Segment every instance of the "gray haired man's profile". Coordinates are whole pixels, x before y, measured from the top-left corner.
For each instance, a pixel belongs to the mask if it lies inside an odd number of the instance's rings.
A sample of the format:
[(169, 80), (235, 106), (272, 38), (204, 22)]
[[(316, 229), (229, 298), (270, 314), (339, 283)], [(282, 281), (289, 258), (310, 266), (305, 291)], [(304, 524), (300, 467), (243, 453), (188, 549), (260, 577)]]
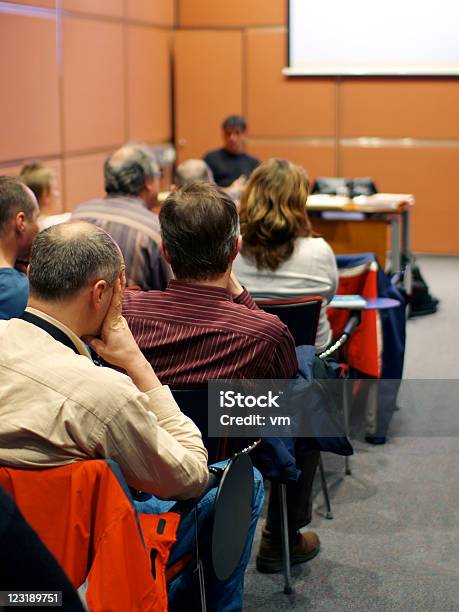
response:
[(110, 155), (104, 165), (104, 173), (106, 197), (89, 201), (78, 206), (72, 214), (72, 219), (88, 221), (105, 230), (118, 244), (125, 260), (127, 286), (137, 285), (144, 290), (165, 288), (171, 275), (170, 268), (163, 258), (159, 250), (160, 232), (158, 216), (150, 210), (155, 208), (160, 187), (160, 168), (154, 156), (144, 144), (127, 144)]

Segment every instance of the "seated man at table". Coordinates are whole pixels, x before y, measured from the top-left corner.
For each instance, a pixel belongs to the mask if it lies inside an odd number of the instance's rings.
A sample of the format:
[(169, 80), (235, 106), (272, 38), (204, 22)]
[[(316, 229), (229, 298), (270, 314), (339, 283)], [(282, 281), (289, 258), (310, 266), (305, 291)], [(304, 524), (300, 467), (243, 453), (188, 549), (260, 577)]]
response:
[[(58, 466), (85, 459), (104, 458), (116, 460), (129, 485), (153, 495), (148, 501), (136, 502), (139, 511), (161, 513), (173, 504), (166, 499), (187, 499), (199, 496), (208, 483), (207, 453), (197, 428), (179, 409), (167, 386), (163, 386), (139, 349), (120, 310), (124, 278), (124, 265), (119, 248), (110, 236), (92, 224), (80, 221), (52, 226), (38, 234), (32, 247), (29, 270), (30, 296), (28, 307), (22, 318), (0, 322), (0, 465), (28, 469)], [(209, 607), (213, 609), (241, 609), (244, 572), (249, 558), (252, 539), (263, 498), (261, 478), (255, 480), (251, 527), (243, 555), (233, 575), (223, 583), (209, 576), (206, 583)], [(194, 520), (191, 514), (181, 522), (177, 540), (171, 552), (171, 559), (177, 560), (191, 551), (194, 543)], [(210, 542), (208, 517), (215, 494), (214, 488), (201, 501), (203, 548)], [(85, 341), (105, 361), (127, 372), (128, 376), (107, 367), (98, 367), (92, 360)], [(182, 597), (187, 575), (181, 575), (172, 585), (170, 600)]]
[[(124, 314), (142, 351), (162, 380), (175, 387), (196, 387), (205, 385), (209, 379), (289, 379), (295, 376), (298, 366), (293, 338), (285, 325), (276, 317), (260, 310), (232, 273), (232, 263), (238, 252), (239, 225), (237, 209), (232, 199), (214, 185), (196, 182), (189, 184), (170, 195), (163, 206), (160, 215), (164, 255), (170, 263), (175, 276), (165, 291), (127, 291), (123, 304)], [(316, 555), (320, 546), (318, 536), (312, 532), (301, 534), (298, 530), (311, 521), (312, 483), (318, 460), (317, 451), (306, 451), (296, 457), (302, 473), (299, 482), (288, 487), (289, 524), (292, 529), (292, 563), (302, 563)], [(258, 570), (266, 572), (282, 570), (279, 506), (276, 486), (269, 505), (267, 522), (257, 560)]]
[(222, 133), (224, 144), (222, 148), (208, 152), (203, 158), (212, 171), (216, 184), (226, 189), (230, 187), (232, 191), (241, 190), (252, 172), (259, 165), (259, 160), (252, 156), (248, 155), (245, 151), (247, 124), (243, 116), (234, 115), (226, 118), (222, 125)]
[(0, 181), (0, 319), (8, 319), (21, 315), (26, 306), (29, 292), (29, 285), (26, 275), (14, 268), (18, 263), (28, 259), (32, 241), (38, 231), (38, 223), (39, 209), (36, 198), (30, 189), (14, 178), (1, 176)]

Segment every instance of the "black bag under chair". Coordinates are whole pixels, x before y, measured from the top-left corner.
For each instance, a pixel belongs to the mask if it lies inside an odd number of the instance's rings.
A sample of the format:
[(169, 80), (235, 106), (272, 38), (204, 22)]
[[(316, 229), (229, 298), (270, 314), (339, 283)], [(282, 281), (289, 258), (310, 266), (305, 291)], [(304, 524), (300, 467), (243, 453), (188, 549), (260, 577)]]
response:
[(439, 302), (439, 300), (430, 294), (428, 285), (422, 275), (418, 266), (413, 261), (412, 272), (412, 290), (410, 302), (410, 311), (409, 316), (410, 318), (432, 314), (436, 312)]

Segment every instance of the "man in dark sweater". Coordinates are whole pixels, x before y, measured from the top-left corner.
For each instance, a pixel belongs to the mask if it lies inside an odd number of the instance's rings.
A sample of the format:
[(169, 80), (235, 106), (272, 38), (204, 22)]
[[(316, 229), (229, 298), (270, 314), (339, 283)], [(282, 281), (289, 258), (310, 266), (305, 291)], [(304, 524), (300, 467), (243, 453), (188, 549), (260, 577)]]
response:
[(222, 125), (222, 130), (224, 145), (222, 148), (209, 152), (204, 156), (204, 160), (212, 170), (216, 184), (224, 188), (242, 186), (249, 177), (251, 173), (259, 164), (259, 160), (249, 155), (244, 152), (245, 146), (247, 127), (245, 119), (241, 116), (233, 115), (225, 119)]

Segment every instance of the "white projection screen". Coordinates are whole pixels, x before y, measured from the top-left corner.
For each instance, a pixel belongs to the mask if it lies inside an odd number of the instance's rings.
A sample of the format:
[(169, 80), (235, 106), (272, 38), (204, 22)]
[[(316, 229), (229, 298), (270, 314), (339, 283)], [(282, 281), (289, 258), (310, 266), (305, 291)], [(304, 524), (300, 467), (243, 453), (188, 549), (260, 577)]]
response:
[(289, 52), (288, 67), (283, 72), (288, 75), (344, 75), (459, 75), (459, 0), (289, 0)]

